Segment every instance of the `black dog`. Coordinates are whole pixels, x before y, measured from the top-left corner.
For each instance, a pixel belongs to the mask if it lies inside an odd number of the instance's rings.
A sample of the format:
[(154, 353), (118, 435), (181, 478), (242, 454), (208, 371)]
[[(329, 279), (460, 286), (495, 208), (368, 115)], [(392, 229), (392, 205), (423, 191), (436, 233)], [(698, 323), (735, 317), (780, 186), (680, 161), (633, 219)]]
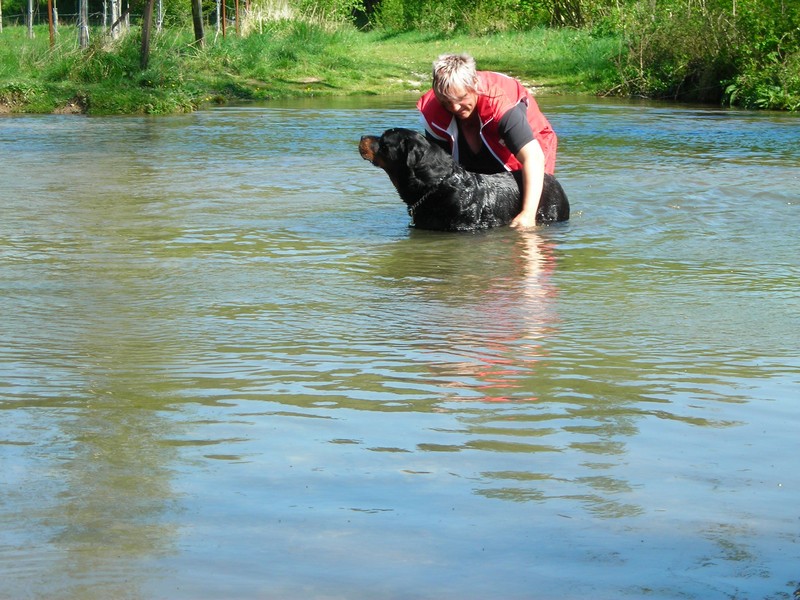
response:
[[(498, 174), (484, 175), (468, 171), (455, 162), (447, 152), (418, 133), (408, 129), (396, 128), (385, 131), (380, 137), (362, 136), (359, 147), (361, 156), (386, 172), (408, 209), (414, 227), (433, 230), (472, 230), (507, 225), (518, 215), (522, 207), (520, 191), (521, 173), (502, 172)], [(536, 224), (569, 220), (569, 202), (559, 182), (551, 175), (545, 173), (544, 186), (536, 214)]]

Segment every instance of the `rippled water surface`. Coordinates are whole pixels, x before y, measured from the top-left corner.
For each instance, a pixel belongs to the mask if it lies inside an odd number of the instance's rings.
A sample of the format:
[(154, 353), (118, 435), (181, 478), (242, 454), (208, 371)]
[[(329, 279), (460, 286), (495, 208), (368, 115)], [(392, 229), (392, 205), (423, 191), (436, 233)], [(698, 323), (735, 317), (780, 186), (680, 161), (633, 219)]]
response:
[(448, 235), (408, 229), (408, 216), (385, 175), (358, 157), (358, 137), (394, 126), (417, 127), (413, 98), (365, 101), (340, 100), (222, 109), (168, 118), (0, 117), (0, 598), (359, 598), (382, 599), (790, 598), (800, 584), (800, 347), (800, 118), (790, 115), (558, 98), (540, 101), (561, 138), (558, 174), (572, 201), (573, 219), (563, 227)]

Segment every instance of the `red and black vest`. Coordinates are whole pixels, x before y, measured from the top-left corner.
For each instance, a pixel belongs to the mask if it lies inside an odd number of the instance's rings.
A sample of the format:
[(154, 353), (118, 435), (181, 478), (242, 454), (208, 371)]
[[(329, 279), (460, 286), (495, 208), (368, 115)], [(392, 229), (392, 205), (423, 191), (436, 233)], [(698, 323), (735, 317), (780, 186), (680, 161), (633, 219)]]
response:
[[(554, 174), (557, 146), (557, 137), (549, 123), (528, 91), (515, 79), (499, 73), (483, 71), (478, 71), (479, 91), (475, 109), (480, 119), (480, 136), (484, 144), (501, 164), (509, 171), (521, 170), (521, 164), (500, 138), (498, 130), (500, 121), (506, 112), (522, 101), (527, 107), (526, 115), (535, 139), (539, 142), (545, 157), (545, 173)], [(417, 106), (422, 116), (426, 131), (435, 138), (449, 143), (454, 159), (458, 162), (458, 129), (456, 117), (442, 106), (435, 96), (433, 90), (429, 90), (418, 101)]]

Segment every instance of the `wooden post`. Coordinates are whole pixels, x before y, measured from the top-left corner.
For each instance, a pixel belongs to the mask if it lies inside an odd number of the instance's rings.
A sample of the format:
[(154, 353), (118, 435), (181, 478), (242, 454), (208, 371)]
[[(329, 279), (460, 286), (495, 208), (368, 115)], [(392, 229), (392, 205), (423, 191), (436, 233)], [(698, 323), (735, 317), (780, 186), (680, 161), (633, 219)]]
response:
[(146, 0), (142, 18), (142, 40), (140, 60), (140, 66), (142, 70), (146, 69), (149, 62), (150, 40), (151, 36), (152, 20), (155, 0)]
[(202, 12), (202, 0), (192, 0), (192, 14), (195, 38), (195, 42), (198, 47), (202, 47), (204, 43), (204, 36)]
[(80, 0), (79, 5), (79, 18), (78, 22), (79, 32), (79, 45), (82, 50), (88, 48), (89, 42), (88, 11), (88, 0)]

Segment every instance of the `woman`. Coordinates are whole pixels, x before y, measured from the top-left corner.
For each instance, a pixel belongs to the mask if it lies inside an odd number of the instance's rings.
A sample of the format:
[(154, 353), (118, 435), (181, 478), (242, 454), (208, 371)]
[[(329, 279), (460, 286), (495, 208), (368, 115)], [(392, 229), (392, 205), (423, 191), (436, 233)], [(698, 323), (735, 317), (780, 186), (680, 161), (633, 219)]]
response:
[(416, 104), (421, 113), (428, 138), (452, 153), (454, 159), (469, 170), (482, 173), (495, 173), (504, 170), (522, 172), (523, 187), (522, 194), (523, 207), (521, 213), (510, 223), (511, 227), (530, 227), (535, 225), (536, 211), (542, 191), (544, 172), (554, 174), (557, 145), (557, 138), (550, 125), (527, 90), (516, 79), (494, 72), (476, 71), (474, 59), (468, 55), (441, 55), (433, 65), (433, 87)]

